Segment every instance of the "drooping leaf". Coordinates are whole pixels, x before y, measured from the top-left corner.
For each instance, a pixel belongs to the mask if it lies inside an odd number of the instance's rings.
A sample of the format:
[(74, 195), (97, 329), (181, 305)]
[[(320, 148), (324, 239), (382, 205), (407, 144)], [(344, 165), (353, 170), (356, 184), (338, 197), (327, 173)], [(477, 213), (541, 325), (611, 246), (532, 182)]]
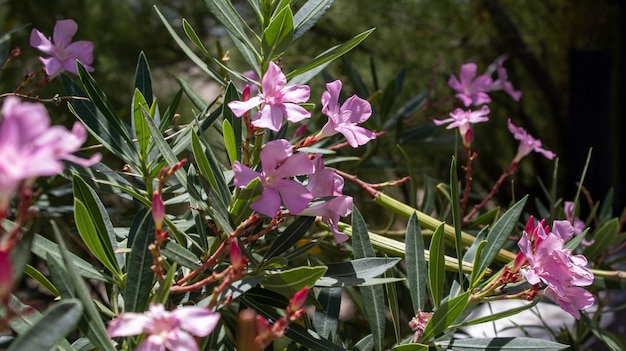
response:
[(35, 350), (50, 350), (62, 339), (71, 332), (82, 315), (83, 309), (81, 301), (77, 299), (64, 299), (54, 304), (46, 310), (40, 319), (26, 332), (19, 335), (12, 343), (8, 351)]
[(24, 268), (24, 273), (37, 282), (51, 293), (55, 297), (59, 296), (59, 293), (55, 286), (51, 283), (45, 275), (38, 270), (31, 266), (32, 265), (27, 264)]

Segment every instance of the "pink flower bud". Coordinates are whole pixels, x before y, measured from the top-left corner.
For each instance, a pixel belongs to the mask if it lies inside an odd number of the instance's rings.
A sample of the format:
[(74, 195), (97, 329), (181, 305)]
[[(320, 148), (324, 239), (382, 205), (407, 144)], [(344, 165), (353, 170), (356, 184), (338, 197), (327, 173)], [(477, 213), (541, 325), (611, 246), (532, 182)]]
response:
[(287, 312), (289, 315), (289, 312), (294, 313), (302, 307), (306, 301), (308, 294), (309, 288), (310, 287), (306, 286), (304, 288), (294, 294), (294, 295), (290, 300)]
[(247, 101), (250, 99), (251, 93), (250, 85), (248, 84), (247, 83), (242, 92), (241, 101)]
[(247, 262), (246, 258), (242, 254), (241, 250), (236, 239), (232, 239), (230, 242), (230, 256), (231, 264), (233, 268), (236, 272), (241, 272)]
[(162, 231), (162, 224), (165, 214), (165, 205), (159, 192), (154, 192), (152, 202), (152, 215), (157, 231), (160, 232)]

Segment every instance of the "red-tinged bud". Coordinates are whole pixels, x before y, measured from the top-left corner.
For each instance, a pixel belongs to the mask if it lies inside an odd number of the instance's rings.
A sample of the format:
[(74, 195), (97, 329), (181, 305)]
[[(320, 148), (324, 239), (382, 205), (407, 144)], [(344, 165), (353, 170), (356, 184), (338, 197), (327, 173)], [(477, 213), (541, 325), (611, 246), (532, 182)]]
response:
[(262, 316), (257, 314), (256, 317), (257, 339), (257, 341), (260, 341), (271, 340), (272, 330), (271, 326), (265, 317)]
[(251, 89), (250, 84), (246, 84), (246, 85), (243, 90), (241, 98), (241, 101), (247, 101), (250, 99), (251, 93)]
[(231, 265), (236, 272), (241, 272), (247, 262), (247, 260), (243, 255), (240, 247), (236, 239), (232, 239), (230, 242), (230, 257)]
[(534, 217), (531, 215), (526, 225), (525, 230), (528, 235), (532, 235), (532, 234), (534, 230), (535, 225), (534, 224)]
[(462, 138), (463, 139), (463, 143), (465, 148), (469, 148), (473, 140), (473, 133), (471, 128), (468, 128), (465, 134)]
[(526, 263), (527, 259), (523, 252), (521, 251), (516, 255), (513, 266), (511, 269), (512, 274), (513, 273), (517, 273), (525, 263)]
[(171, 168), (168, 173), (170, 175), (172, 175), (177, 171), (182, 168), (187, 161), (187, 159), (185, 158), (181, 160), (173, 166)]
[(0, 301), (4, 301), (12, 291), (13, 283), (13, 278), (12, 265), (10, 261), (10, 257), (9, 252), (4, 250), (0, 250)]
[(23, 53), (23, 49), (19, 47), (18, 47), (14, 49), (13, 49), (10, 54), (10, 59), (13, 59), (17, 57)]
[(159, 192), (154, 192), (152, 200), (152, 215), (155, 225), (157, 233), (162, 231), (162, 224), (165, 214), (165, 205)]
[(307, 129), (307, 125), (305, 123), (297, 128), (294, 134), (294, 138), (299, 138), (303, 137), (306, 133)]
[(306, 286), (304, 288), (294, 294), (292, 298), (290, 299), (289, 304), (287, 310), (287, 314), (291, 314), (294, 313), (302, 307), (306, 301), (308, 294), (309, 288), (310, 287)]

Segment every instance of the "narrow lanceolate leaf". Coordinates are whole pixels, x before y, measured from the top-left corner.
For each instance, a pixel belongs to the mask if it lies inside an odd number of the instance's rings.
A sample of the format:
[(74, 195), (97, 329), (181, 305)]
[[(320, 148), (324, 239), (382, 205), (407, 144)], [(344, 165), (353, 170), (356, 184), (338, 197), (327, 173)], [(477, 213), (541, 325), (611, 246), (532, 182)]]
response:
[(427, 341), (434, 337), (445, 330), (449, 326), (462, 314), (469, 301), (471, 291), (468, 291), (462, 294), (444, 302), (437, 308), (433, 314), (420, 339), (423, 341)]
[(432, 302), (435, 307), (439, 307), (443, 294), (445, 279), (445, 265), (443, 223), (435, 230), (431, 239), (428, 272)]
[(82, 314), (83, 308), (80, 300), (76, 299), (66, 299), (58, 302), (52, 305), (35, 324), (26, 332), (19, 335), (12, 343), (8, 351), (35, 350), (50, 350), (61, 340), (72, 331)]
[(315, 221), (315, 217), (310, 217), (302, 216), (299, 217), (285, 229), (277, 239), (273, 241), (271, 246), (264, 255), (264, 260), (280, 255), (292, 247), (300, 240)]
[[(461, 230), (462, 222), (460, 210), (460, 195), (457, 171), (456, 160), (454, 157), (451, 162), (450, 175), (450, 187), (452, 195), (452, 214), (455, 233), (455, 241), (456, 257), (462, 257), (462, 245)], [(458, 260), (459, 268), (459, 283), (462, 288), (463, 286), (464, 274), (461, 273), (462, 267), (462, 260)]]
[(139, 56), (135, 74), (135, 88), (140, 91), (143, 96), (144, 96), (148, 106), (152, 105), (154, 100), (153, 98), (153, 94), (150, 68), (146, 57), (144, 52), (142, 51)]
[[(386, 319), (385, 316), (384, 291), (382, 286), (368, 286), (360, 288), (363, 299), (363, 303), (368, 321), (372, 332), (375, 348), (377, 351), (382, 350)], [(352, 218), (352, 238), (354, 254), (355, 258), (375, 257), (375, 253), (369, 238), (366, 223), (357, 208), (353, 205)]]
[(505, 212), (501, 218), (496, 222), (487, 237), (487, 241), (488, 241), (483, 250), (478, 272), (481, 272), (487, 269), (507, 240), (509, 236), (519, 219), (527, 200), (528, 196), (525, 197), (512, 206), (509, 210)]
[[(394, 329), (395, 339), (395, 343), (400, 343), (401, 337), (400, 314), (399, 300), (396, 287), (394, 282), (384, 284), (387, 292), (387, 298), (389, 305), (390, 318)], [(391, 271), (387, 271), (385, 274), (385, 278), (394, 278)]]
[(73, 179), (75, 219), (77, 228), (82, 239), (99, 261), (121, 280), (122, 272), (120, 268), (124, 265), (124, 257), (120, 254), (115, 254), (113, 249), (114, 243), (116, 247), (116, 238), (113, 227), (108, 215), (107, 211), (95, 192), (83, 179), (75, 175)]
[(234, 159), (241, 160), (243, 132), (242, 118), (235, 116), (234, 114), (228, 106), (231, 101), (236, 101), (240, 100), (240, 96), (234, 83), (230, 82), (226, 88), (223, 99), (222, 111), (222, 115), (224, 120), (228, 120), (233, 130), (234, 137), (237, 154), (237, 157)]
[(293, 18), (294, 24), (294, 34), (293, 41), (297, 40), (300, 36), (310, 29), (331, 6), (335, 0), (309, 0), (297, 11)]
[(63, 240), (62, 234), (55, 222), (51, 222), (54, 235), (58, 243), (60, 251), (62, 257), (69, 276), (75, 289), (76, 296), (80, 299), (85, 310), (85, 317), (89, 324), (89, 329), (86, 333), (88, 337), (96, 347), (102, 351), (115, 351), (111, 340), (107, 335), (106, 328), (99, 312), (91, 297), (91, 294), (84, 281), (78, 274), (68, 250)]
[(253, 211), (248, 207), (252, 202), (256, 201), (263, 191), (263, 186), (261, 180), (257, 177), (250, 182), (245, 188), (239, 190), (234, 200), (231, 204), (231, 207), (229, 212), (234, 223), (239, 223), (246, 218), (251, 215)]
[(205, 56), (210, 57), (212, 56), (205, 47), (193, 28), (186, 19), (183, 18), (182, 22), (184, 31), (187, 36), (196, 46)]
[(317, 299), (323, 308), (323, 310), (316, 309), (313, 320), (313, 324), (320, 335), (327, 338), (331, 335), (336, 335), (337, 333), (338, 321), (341, 302), (341, 288), (321, 288), (319, 292)]
[(602, 253), (609, 247), (615, 243), (615, 239), (619, 232), (619, 218), (614, 218), (614, 219), (606, 223), (601, 227), (596, 230), (593, 236), (594, 241), (592, 245), (588, 246), (582, 253), (589, 259), (594, 259), (598, 255)]
[(426, 277), (428, 273), (424, 252), (425, 251), (423, 237), (418, 222), (416, 213), (413, 213), (409, 219), (406, 232), (406, 254), (407, 276), (407, 280), (413, 306), (413, 311), (424, 310), (424, 303), (426, 291)]
[(228, 155), (231, 167), (233, 168), (234, 162), (238, 160), (238, 147), (235, 138), (235, 134), (232, 126), (229, 121), (225, 119), (223, 122), (222, 127), (225, 147)]
[[(62, 73), (61, 78), (67, 95), (79, 97), (83, 99), (74, 99), (70, 101), (68, 105), (71, 111), (85, 126), (89, 131), (106, 149), (125, 162), (129, 164), (135, 164), (135, 158), (136, 152), (132, 146), (132, 142), (124, 126), (119, 126), (120, 123), (117, 119), (112, 121), (108, 118), (89, 100), (87, 94), (72, 80)], [(119, 128), (123, 129), (121, 132)]]
[[(41, 318), (42, 314), (31, 306), (24, 304), (16, 297), (12, 293), (8, 297), (8, 306), (15, 314), (7, 321), (12, 330), (19, 334), (26, 333), (34, 327)], [(68, 341), (62, 338), (57, 345), (57, 350), (64, 351), (75, 351)], [(0, 317), (3, 318), (7, 316), (7, 312), (2, 305), (0, 307)]]
[(147, 308), (149, 299), (152, 288), (154, 277), (154, 273), (151, 268), (153, 261), (152, 256), (148, 247), (154, 240), (154, 224), (150, 212), (143, 208), (135, 217), (137, 224), (133, 223), (130, 231), (136, 231), (130, 235), (133, 239), (130, 245), (131, 251), (128, 260), (128, 265), (126, 283), (124, 291), (124, 304), (125, 312), (144, 312)]
[(50, 282), (46, 276), (39, 271), (30, 265), (28, 263), (24, 268), (24, 273), (37, 282), (51, 293), (53, 296), (58, 297), (59, 293), (55, 286)]
[(198, 136), (195, 132), (191, 134), (192, 142), (192, 150), (201, 174), (208, 180), (211, 187), (219, 197), (222, 203), (223, 207), (228, 207), (231, 201), (231, 195), (218, 160), (208, 142), (204, 143), (205, 148), (203, 150), (203, 146)]
[(524, 337), (497, 337), (493, 338), (482, 338), (460, 339), (455, 339), (435, 342), (436, 345), (445, 349), (464, 351), (491, 350), (516, 351), (538, 350), (545, 351), (555, 351), (568, 349), (568, 345), (563, 344), (547, 340)]
[(479, 267), (480, 267), (479, 263), (481, 259), (482, 252), (487, 243), (486, 239), (479, 242), (476, 248), (476, 252), (474, 258), (474, 266), (470, 278), (470, 288), (475, 288), (478, 284), (486, 272), (485, 270), (479, 272)]
[(340, 45), (334, 47), (328, 50), (316, 57), (309, 63), (285, 75), (290, 83), (288, 84), (305, 84), (308, 79), (302, 79), (297, 76), (304, 76), (307, 72), (315, 70), (318, 73), (331, 62), (347, 53), (359, 44), (373, 32), (374, 28), (371, 29), (359, 34), (352, 39)]
[(140, 162), (144, 163), (150, 150), (149, 151), (150, 137), (150, 132), (143, 116), (143, 110), (149, 110), (149, 106), (143, 94), (137, 89), (136, 89), (134, 94), (132, 103), (133, 107), (132, 116), (133, 114), (133, 125), (132, 123), (133, 130), (136, 136), (139, 150), (139, 156)]
[(291, 42), (294, 34), (294, 29), (293, 14), (289, 6), (286, 6), (276, 14), (265, 29), (263, 33), (262, 42), (262, 47), (266, 62), (268, 62), (281, 55)]
[(262, 284), (265, 288), (287, 295), (291, 295), (305, 287), (310, 287), (314, 285), (317, 280), (323, 276), (327, 268), (324, 266), (309, 267), (304, 266), (278, 272), (274, 272), (265, 279)]

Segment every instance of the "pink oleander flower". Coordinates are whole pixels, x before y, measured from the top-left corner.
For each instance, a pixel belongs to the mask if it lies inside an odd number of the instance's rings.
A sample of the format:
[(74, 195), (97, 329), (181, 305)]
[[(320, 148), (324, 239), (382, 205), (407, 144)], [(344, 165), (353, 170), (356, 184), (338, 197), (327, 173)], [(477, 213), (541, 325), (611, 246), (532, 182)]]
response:
[(286, 78), (279, 67), (271, 61), (268, 69), (262, 80), (262, 92), (246, 101), (233, 101), (227, 104), (236, 116), (240, 117), (250, 110), (260, 105), (260, 109), (252, 119), (252, 124), (258, 128), (266, 128), (271, 130), (278, 131), (282, 124), (283, 115), (290, 122), (295, 123), (311, 116), (312, 114), (297, 104), (306, 102), (309, 98), (310, 94), (309, 86), (301, 85), (286, 86)]
[(551, 298), (565, 310), (576, 318), (580, 318), (579, 310), (585, 309), (591, 306), (594, 301), (592, 294), (586, 290), (578, 287), (591, 285), (595, 276), (586, 266), (588, 260), (582, 255), (573, 255), (571, 250), (564, 248), (565, 239), (570, 238), (573, 233), (573, 228), (568, 228), (569, 221), (561, 221), (554, 227), (552, 233), (549, 227), (544, 225), (544, 221), (539, 222), (538, 226), (534, 226), (534, 218), (530, 217), (522, 237), (518, 243), (520, 249), (526, 259), (526, 263), (521, 267), (520, 272), (529, 283), (534, 285), (543, 283), (547, 286), (544, 293)]
[(455, 96), (461, 100), (466, 108), (472, 105), (479, 105), (491, 102), (490, 96), (486, 93), (492, 89), (493, 83), (491, 78), (486, 75), (481, 75), (476, 78), (477, 70), (477, 66), (473, 63), (462, 64), (460, 71), (460, 80), (453, 75), (452, 74), (447, 84), (458, 93)]
[[(573, 231), (574, 235), (579, 235), (584, 231), (586, 227), (584, 221), (574, 215), (574, 202), (570, 201), (564, 201), (564, 210), (567, 221), (573, 226)], [(584, 239), (580, 242), (584, 246), (589, 246), (593, 244), (596, 240), (591, 240)]]
[(326, 84), (327, 89), (323, 93), (321, 98), (322, 106), (322, 113), (328, 116), (328, 121), (316, 137), (320, 139), (340, 133), (344, 135), (349, 144), (354, 148), (364, 144), (376, 138), (376, 134), (372, 131), (366, 129), (357, 125), (366, 121), (371, 116), (372, 112), (371, 106), (369, 102), (354, 95), (349, 98), (340, 106), (338, 101), (342, 85), (340, 79)]
[(199, 348), (193, 336), (204, 337), (210, 334), (217, 325), (220, 315), (207, 309), (194, 306), (184, 306), (171, 311), (165, 310), (164, 306), (159, 304), (152, 304), (145, 313), (135, 313), (131, 312), (123, 313), (109, 323), (107, 333), (109, 337), (123, 337), (137, 335), (145, 333), (147, 337), (134, 351), (162, 351), (166, 350), (175, 351), (198, 351)]
[(542, 149), (542, 143), (540, 140), (536, 139), (526, 132), (523, 128), (515, 126), (509, 118), (508, 123), (508, 128), (510, 132), (515, 136), (513, 137), (521, 142), (518, 148), (517, 154), (514, 159), (512, 163), (518, 163), (521, 159), (532, 151), (540, 153), (550, 160), (554, 158), (555, 154), (548, 150)]
[(487, 106), (483, 106), (480, 110), (474, 111), (469, 110), (465, 111), (461, 109), (457, 109), (450, 114), (451, 117), (443, 120), (432, 120), (437, 125), (441, 125), (446, 123), (450, 123), (446, 129), (458, 128), (465, 147), (469, 147), (472, 140), (472, 136), (471, 125), (476, 123), (488, 121), (490, 119), (486, 116), (490, 111)]
[(254, 178), (260, 178), (264, 189), (260, 197), (249, 206), (255, 211), (270, 217), (274, 217), (281, 207), (281, 199), (287, 209), (291, 214), (297, 214), (304, 210), (314, 197), (302, 184), (290, 178), (295, 176), (312, 174), (315, 170), (313, 162), (303, 153), (293, 154), (292, 148), (287, 140), (281, 139), (269, 142), (265, 145), (260, 154), (262, 171), (259, 173), (236, 161), (233, 168), (234, 172), (234, 186), (244, 189)]
[(100, 154), (95, 154), (89, 159), (80, 158), (72, 154), (88, 139), (86, 129), (77, 121), (70, 132), (62, 126), (50, 126), (50, 121), (47, 111), (43, 105), (38, 103), (21, 102), (17, 97), (7, 97), (2, 106), (2, 120), (0, 120), (0, 214), (7, 208), (10, 200), (22, 181), (40, 176), (51, 176), (61, 173), (64, 168), (63, 159), (88, 168), (100, 160)]
[(490, 91), (503, 90), (512, 97), (515, 101), (519, 101), (522, 95), (521, 91), (515, 90), (515, 89), (510, 81), (508, 81), (508, 75), (506, 70), (503, 65), (503, 64), (507, 57), (502, 57), (497, 60), (497, 65), (496, 72), (498, 76), (497, 80), (493, 81)]
[(51, 40), (36, 29), (32, 30), (30, 38), (30, 45), (46, 54), (52, 56), (47, 58), (39, 57), (39, 59), (44, 65), (47, 76), (53, 76), (66, 70), (78, 75), (76, 60), (80, 61), (87, 71), (95, 71), (90, 65), (93, 61), (93, 43), (89, 41), (81, 41), (71, 42), (72, 38), (77, 31), (77, 25), (75, 21), (69, 19), (56, 22), (53, 33), (53, 40)]
[(298, 215), (307, 216), (321, 216), (323, 221), (330, 229), (334, 236), (335, 242), (340, 243), (346, 241), (349, 237), (344, 233), (338, 230), (338, 226), (339, 218), (348, 216), (352, 210), (352, 197), (343, 194), (344, 179), (338, 175), (331, 169), (325, 167), (321, 155), (317, 155), (314, 160), (315, 164), (315, 173), (309, 175), (309, 180), (307, 188), (315, 198), (322, 201), (307, 208)]
[(165, 214), (165, 206), (160, 192), (155, 191), (153, 194), (151, 212), (153, 219), (157, 231), (161, 231), (163, 227), (162, 225)]

